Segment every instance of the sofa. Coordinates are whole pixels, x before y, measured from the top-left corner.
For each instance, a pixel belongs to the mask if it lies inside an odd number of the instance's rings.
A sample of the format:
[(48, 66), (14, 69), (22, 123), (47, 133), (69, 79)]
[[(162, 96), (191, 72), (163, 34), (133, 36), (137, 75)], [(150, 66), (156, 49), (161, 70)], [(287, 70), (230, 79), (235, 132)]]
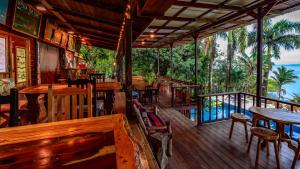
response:
[(152, 149), (152, 151), (161, 169), (167, 168), (166, 167), (168, 163), (168, 158), (172, 156), (172, 131), (170, 121), (166, 121), (166, 122), (161, 119), (158, 114), (159, 114), (155, 108), (144, 107), (138, 100), (134, 99), (132, 103), (133, 105), (133, 109), (136, 115), (138, 122), (144, 133)]

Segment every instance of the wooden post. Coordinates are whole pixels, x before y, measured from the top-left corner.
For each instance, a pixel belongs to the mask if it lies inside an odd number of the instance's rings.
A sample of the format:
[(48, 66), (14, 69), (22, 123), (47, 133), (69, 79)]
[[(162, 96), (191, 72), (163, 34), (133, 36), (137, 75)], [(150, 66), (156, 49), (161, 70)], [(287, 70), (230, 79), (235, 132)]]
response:
[(157, 77), (159, 77), (160, 73), (160, 50), (161, 49), (157, 48)]
[(127, 19), (126, 24), (126, 37), (125, 44), (126, 42), (125, 51), (125, 63), (126, 75), (125, 79), (126, 85), (126, 89), (130, 88), (132, 84), (132, 58), (131, 54), (132, 50), (132, 21), (131, 19)]
[(195, 78), (194, 76), (195, 80), (194, 78), (194, 83), (197, 84), (197, 78), (198, 74), (197, 76), (198, 71), (197, 73), (198, 67), (198, 46), (197, 42), (198, 34), (194, 34), (193, 36), (194, 42), (194, 54), (195, 62), (194, 66), (195, 70), (194, 74)]
[(262, 87), (262, 56), (263, 50), (262, 52), (263, 44), (263, 22), (262, 7), (258, 8), (257, 21), (257, 77), (256, 95), (257, 97), (256, 102), (256, 106), (260, 107), (261, 105)]
[(126, 73), (125, 77), (126, 95), (126, 102), (127, 100), (126, 107), (126, 114), (129, 119), (132, 115), (132, 108), (131, 104), (132, 94), (132, 58), (131, 54), (132, 50), (132, 20), (130, 19), (126, 19), (126, 28), (125, 38), (126, 36), (125, 43), (125, 71)]
[(170, 60), (171, 74), (171, 81), (173, 78), (173, 43), (171, 43), (170, 46)]

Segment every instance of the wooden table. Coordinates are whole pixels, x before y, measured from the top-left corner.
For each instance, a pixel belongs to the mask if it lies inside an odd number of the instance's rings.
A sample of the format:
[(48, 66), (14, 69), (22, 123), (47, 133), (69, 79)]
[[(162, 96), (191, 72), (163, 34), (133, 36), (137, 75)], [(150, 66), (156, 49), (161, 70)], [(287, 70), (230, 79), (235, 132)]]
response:
[(253, 126), (257, 126), (258, 121), (261, 120), (271, 120), (276, 122), (278, 127), (278, 131), (280, 138), (281, 142), (282, 141), (286, 140), (285, 136), (284, 127), (286, 125), (294, 125), (292, 124), (300, 125), (300, 114), (287, 110), (271, 108), (264, 108), (256, 107), (252, 107), (248, 110), (253, 113)]
[[(43, 94), (47, 95), (48, 91), (48, 86), (51, 84), (41, 84), (43, 85), (39, 85), (26, 88), (19, 91), (20, 94), (25, 94), (26, 97), (28, 101), (28, 105), (27, 106), (29, 110), (30, 114), (27, 115), (28, 119), (32, 124), (36, 124), (39, 118), (39, 114), (40, 110), (38, 101), (38, 97), (42, 94)], [(53, 86), (53, 91), (60, 90), (64, 90), (62, 89), (68, 88), (68, 85), (64, 84), (52, 84)], [(47, 109), (47, 98), (45, 95), (45, 106)]]
[(135, 138), (129, 135), (131, 132), (126, 119), (121, 113), (116, 115), (90, 118), (32, 125), (10, 128), (6, 128), (0, 129), (0, 168), (45, 168), (78, 169), (85, 168), (94, 169), (98, 168), (109, 169), (113, 168), (124, 169), (136, 169), (137, 167), (148, 169), (148, 162), (142, 159), (146, 158), (143, 153), (140, 153), (138, 146), (134, 140)]

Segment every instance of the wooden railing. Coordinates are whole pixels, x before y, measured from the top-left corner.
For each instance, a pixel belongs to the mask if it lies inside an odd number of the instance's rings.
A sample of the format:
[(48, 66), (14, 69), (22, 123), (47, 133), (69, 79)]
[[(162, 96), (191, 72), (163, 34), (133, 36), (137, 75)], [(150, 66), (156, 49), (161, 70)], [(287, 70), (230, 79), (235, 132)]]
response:
[[(256, 95), (251, 94), (242, 92), (231, 92), (229, 93), (221, 93), (206, 95), (199, 95), (197, 101), (197, 125), (202, 125), (200, 124), (225, 120), (229, 119), (232, 112), (236, 112), (248, 114), (251, 116), (250, 112), (247, 110), (252, 106), (256, 106), (256, 99), (257, 99)], [(261, 107), (270, 108), (276, 108), (285, 109), (296, 112), (300, 111), (300, 104), (266, 97), (260, 97)]]

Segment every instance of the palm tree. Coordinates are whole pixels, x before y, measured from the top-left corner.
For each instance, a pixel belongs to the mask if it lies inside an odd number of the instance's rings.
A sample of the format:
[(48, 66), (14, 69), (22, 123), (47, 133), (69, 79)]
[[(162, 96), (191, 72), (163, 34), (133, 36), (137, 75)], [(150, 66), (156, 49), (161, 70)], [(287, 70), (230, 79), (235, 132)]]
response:
[[(272, 58), (277, 59), (281, 58), (280, 57), (280, 47), (282, 47), (286, 50), (290, 50), (299, 49), (300, 47), (300, 23), (296, 22), (291, 22), (287, 20), (282, 20), (274, 24), (272, 22), (270, 19), (266, 19), (268, 20), (264, 20), (263, 27), (263, 52), (265, 53), (265, 57), (267, 57), (263, 59), (266, 61), (266, 65), (264, 66), (263, 75), (263, 95), (267, 95), (267, 87), (269, 76), (269, 74), (272, 69), (272, 61), (271, 63)], [(253, 31), (249, 32), (248, 39), (249, 37), (249, 46), (252, 46), (254, 51), (256, 48), (257, 43), (256, 36), (256, 30), (254, 29)]]
[(281, 95), (282, 93), (285, 94), (286, 92), (283, 86), (290, 83), (294, 83), (298, 76), (294, 74), (294, 70), (290, 70), (283, 66), (277, 68), (277, 71), (273, 71), (274, 75), (270, 77), (275, 81), (275, 82), (277, 86), (277, 90), (279, 99), (281, 99)]
[(242, 27), (232, 30), (228, 31), (227, 34), (220, 34), (220, 38), (221, 37), (228, 40), (227, 49), (227, 67), (228, 65), (226, 76), (226, 85), (225, 90), (228, 92), (231, 86), (232, 65), (233, 57), (235, 55), (235, 51), (236, 52), (244, 53), (248, 43), (248, 33), (246, 27)]

